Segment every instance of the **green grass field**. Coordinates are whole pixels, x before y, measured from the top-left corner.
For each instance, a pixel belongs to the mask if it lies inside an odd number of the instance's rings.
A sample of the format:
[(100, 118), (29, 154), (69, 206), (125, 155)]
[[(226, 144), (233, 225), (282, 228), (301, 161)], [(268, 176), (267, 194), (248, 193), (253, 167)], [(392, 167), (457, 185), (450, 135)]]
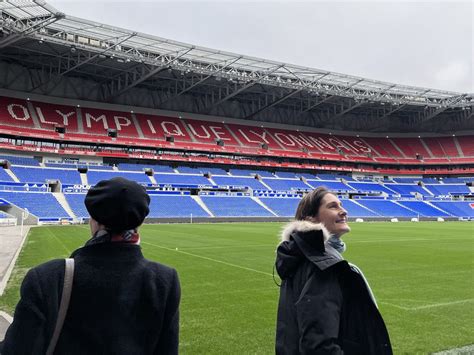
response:
[[(282, 223), (241, 223), (235, 224), (200, 224), (148, 225), (141, 228), (142, 247), (146, 257), (175, 267), (179, 271), (182, 287), (180, 354), (272, 354), (273, 348), (278, 289), (271, 276), (278, 236)], [(372, 287), (389, 330), (396, 354), (424, 354), (474, 344), (474, 223), (448, 223), (425, 222), (421, 223), (352, 223), (352, 232), (345, 237), (348, 248), (344, 257), (362, 268)], [(89, 235), (87, 226), (68, 226), (64, 227), (42, 227), (32, 229), (19, 258), (4, 296), (0, 300), (0, 308), (11, 313), (18, 301), (20, 282), (29, 268), (50, 259), (66, 257), (87, 240)]]

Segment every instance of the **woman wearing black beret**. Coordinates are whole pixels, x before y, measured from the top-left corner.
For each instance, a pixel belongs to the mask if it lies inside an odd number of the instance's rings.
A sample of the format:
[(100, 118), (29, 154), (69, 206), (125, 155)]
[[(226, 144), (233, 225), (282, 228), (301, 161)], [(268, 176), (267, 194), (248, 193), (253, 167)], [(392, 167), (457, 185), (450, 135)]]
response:
[[(91, 239), (82, 247), (73, 252), (74, 268), (71, 296), (65, 319), (54, 350), (54, 354), (178, 354), (180, 285), (177, 273), (174, 269), (146, 259), (142, 255), (137, 227), (141, 225), (149, 212), (150, 199), (143, 186), (122, 178), (101, 181), (90, 189), (85, 199), (85, 204), (90, 216)], [(56, 326), (65, 275), (65, 260), (52, 260), (29, 270), (21, 287), (21, 298), (16, 308), (13, 321), (6, 334), (2, 354), (46, 354)]]

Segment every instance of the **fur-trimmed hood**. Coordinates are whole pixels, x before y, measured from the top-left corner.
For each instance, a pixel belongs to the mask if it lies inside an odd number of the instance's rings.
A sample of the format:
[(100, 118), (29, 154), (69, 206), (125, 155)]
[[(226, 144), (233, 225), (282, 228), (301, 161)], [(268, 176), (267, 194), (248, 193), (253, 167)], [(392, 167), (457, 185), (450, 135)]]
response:
[(332, 236), (322, 223), (315, 223), (308, 221), (295, 221), (286, 225), (282, 231), (280, 244), (277, 249), (276, 269), (281, 279), (289, 278), (293, 275), (304, 260), (308, 260), (322, 270), (323, 270), (343, 260), (340, 254), (335, 251), (332, 247), (327, 247), (326, 242)]
[(292, 234), (296, 232), (303, 233), (313, 232), (318, 231), (322, 231), (324, 239), (324, 243), (331, 237), (330, 233), (325, 227), (322, 223), (315, 223), (308, 221), (294, 221), (285, 225), (281, 233), (280, 242), (289, 241)]

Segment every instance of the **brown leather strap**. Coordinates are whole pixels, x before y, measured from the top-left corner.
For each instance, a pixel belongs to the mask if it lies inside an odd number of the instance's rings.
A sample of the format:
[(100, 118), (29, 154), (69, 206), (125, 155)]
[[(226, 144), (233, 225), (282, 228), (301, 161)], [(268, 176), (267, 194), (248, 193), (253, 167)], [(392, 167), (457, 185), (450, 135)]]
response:
[(55, 327), (54, 332), (47, 350), (46, 355), (53, 355), (56, 345), (60, 335), (67, 312), (71, 295), (73, 281), (74, 271), (74, 259), (68, 257), (65, 261), (65, 272), (63, 290), (61, 298), (57, 321)]

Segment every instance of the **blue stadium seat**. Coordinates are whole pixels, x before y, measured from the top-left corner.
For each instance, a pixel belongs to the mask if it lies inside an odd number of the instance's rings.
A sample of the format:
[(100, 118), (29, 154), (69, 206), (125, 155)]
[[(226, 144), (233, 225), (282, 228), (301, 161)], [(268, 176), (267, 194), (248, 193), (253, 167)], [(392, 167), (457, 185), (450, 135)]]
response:
[(349, 217), (380, 217), (380, 215), (376, 212), (378, 211), (372, 211), (363, 206), (359, 205), (355, 201), (347, 199), (341, 199), (344, 209), (346, 209)]
[(201, 198), (212, 213), (217, 217), (273, 217), (271, 213), (249, 197), (240, 197), (218, 196), (201, 196)]
[(127, 172), (105, 171), (89, 170), (87, 173), (88, 184), (93, 185), (97, 184), (100, 180), (107, 180), (116, 177), (121, 177), (141, 183), (151, 184), (151, 181), (147, 175), (143, 172), (139, 173), (140, 172)]
[(289, 179), (269, 178), (263, 178), (263, 182), (269, 186), (272, 190), (277, 191), (303, 190), (309, 190), (313, 188), (299, 179)]
[(292, 179), (296, 178), (296, 174), (293, 172), (275, 171), (275, 174), (273, 174), (279, 178), (287, 178)]
[(474, 207), (472, 206), (472, 202), (460, 201), (429, 201), (434, 205), (452, 215), (458, 217), (470, 218), (474, 218)]
[(394, 192), (384, 186), (377, 183), (361, 182), (357, 182), (353, 181), (355, 182), (348, 182), (348, 185), (360, 192), (368, 193), (371, 192), (384, 192), (388, 194), (393, 196)]
[(263, 170), (255, 170), (237, 169), (230, 169), (229, 172), (230, 172), (232, 176), (243, 176), (247, 177), (249, 176), (253, 176), (257, 174), (261, 176), (262, 177), (274, 177), (274, 176), (271, 172)]
[(328, 189), (333, 192), (341, 192), (350, 191), (354, 192), (355, 190), (349, 186), (339, 181), (317, 180), (309, 180), (308, 178), (307, 183), (313, 188), (321, 187), (325, 187)]
[(84, 218), (89, 217), (89, 215), (86, 208), (84, 204), (85, 194), (81, 193), (65, 193), (64, 195), (71, 209), (77, 218)]
[(151, 200), (150, 205), (150, 212), (148, 217), (153, 218), (165, 218), (192, 217), (209, 217), (208, 213), (189, 195), (150, 195)]
[(417, 213), (421, 216), (428, 217), (449, 217), (449, 214), (434, 207), (433, 207), (426, 202), (422, 201), (399, 201), (397, 202), (404, 206), (411, 209)]
[(0, 168), (0, 181), (8, 182), (12, 182), (13, 180), (3, 168)]
[(402, 196), (405, 196), (412, 197), (417, 193), (418, 193), (424, 196), (432, 196), (429, 192), (424, 189), (416, 184), (385, 184), (386, 187), (394, 191)]
[(268, 190), (260, 181), (256, 179), (251, 177), (217, 176), (213, 176), (212, 179), (217, 185), (224, 186), (248, 186), (255, 190)]
[(365, 207), (373, 211), (375, 211), (382, 216), (389, 217), (417, 217), (418, 215), (417, 213), (410, 210), (402, 206), (401, 206), (390, 200), (377, 200), (361, 199), (357, 201)]
[(470, 193), (471, 192), (468, 186), (464, 184), (437, 184), (433, 185), (425, 185), (427, 189), (431, 191), (434, 195), (438, 196), (459, 195), (465, 195)]
[(9, 161), (12, 165), (33, 166), (39, 166), (39, 162), (35, 159), (31, 157), (21, 157), (19, 156), (3, 155), (4, 154), (0, 155), (0, 159), (4, 159)]
[(175, 174), (165, 174), (157, 173), (153, 175), (155, 179), (158, 184), (179, 184), (202, 185), (212, 185), (208, 179), (201, 175), (197, 175)]
[(62, 207), (51, 193), (39, 192), (14, 192), (0, 191), (0, 197), (21, 208), (27, 208), (30, 213), (40, 218), (40, 220), (51, 219), (70, 218), (66, 211)]
[(138, 164), (120, 163), (118, 167), (119, 171), (144, 171), (144, 169), (153, 169), (154, 171), (174, 173), (174, 171), (170, 166), (160, 165)]
[(301, 199), (299, 198), (287, 198), (289, 197), (284, 198), (266, 197), (260, 197), (259, 199), (268, 207), (280, 217), (294, 217), (298, 204)]
[(59, 180), (65, 184), (81, 184), (80, 174), (77, 169), (65, 169), (53, 168), (31, 167), (24, 167), (16, 166), (11, 169), (21, 182), (44, 183), (48, 180)]

